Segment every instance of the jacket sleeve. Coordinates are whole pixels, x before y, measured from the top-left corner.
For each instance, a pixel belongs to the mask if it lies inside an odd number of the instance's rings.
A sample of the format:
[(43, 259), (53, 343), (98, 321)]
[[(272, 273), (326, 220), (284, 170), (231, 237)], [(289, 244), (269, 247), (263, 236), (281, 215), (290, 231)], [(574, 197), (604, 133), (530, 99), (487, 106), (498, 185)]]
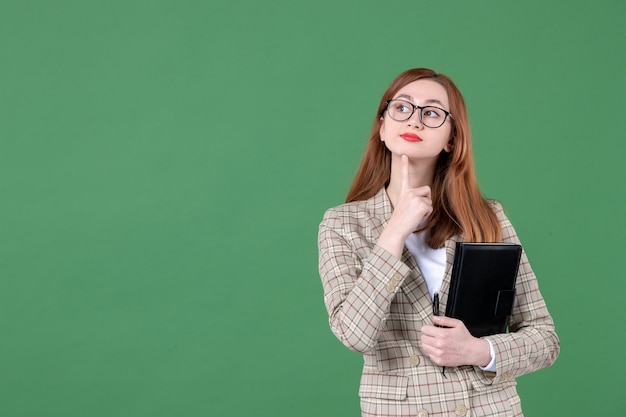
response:
[[(555, 362), (560, 350), (560, 343), (556, 333), (553, 320), (549, 313), (543, 298), (539, 290), (537, 279), (530, 265), (525, 252), (523, 250), (516, 283), (516, 297), (514, 307), (509, 320), (509, 333), (488, 336), (493, 344), (497, 362), (497, 370), (495, 374), (484, 373), (483, 383), (490, 384), (513, 379), (518, 376), (525, 374), (550, 366)], [(494, 209), (502, 227), (503, 241), (520, 244), (519, 239), (514, 229), (499, 203), (494, 203)]]
[(367, 239), (359, 228), (349, 216), (334, 209), (329, 209), (325, 214), (319, 228), (318, 242), (319, 254), (319, 270), (324, 292), (324, 302), (329, 315), (329, 322), (331, 330), (341, 342), (351, 350), (362, 353), (372, 350), (376, 345), (379, 333), (384, 326), (384, 322), (389, 312), (391, 302), (403, 281), (410, 273), (409, 267), (388, 252)]

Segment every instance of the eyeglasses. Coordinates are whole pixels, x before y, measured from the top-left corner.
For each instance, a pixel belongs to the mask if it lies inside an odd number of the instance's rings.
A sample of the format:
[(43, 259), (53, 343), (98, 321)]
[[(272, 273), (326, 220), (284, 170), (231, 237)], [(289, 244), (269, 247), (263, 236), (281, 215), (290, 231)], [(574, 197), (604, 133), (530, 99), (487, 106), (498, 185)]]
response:
[(419, 121), (425, 126), (432, 128), (437, 128), (442, 126), (445, 122), (448, 116), (452, 117), (451, 113), (441, 108), (434, 106), (417, 106), (410, 102), (398, 99), (387, 100), (387, 111), (390, 117), (394, 120), (400, 122), (406, 121), (410, 119), (414, 113), (416, 109), (419, 109)]

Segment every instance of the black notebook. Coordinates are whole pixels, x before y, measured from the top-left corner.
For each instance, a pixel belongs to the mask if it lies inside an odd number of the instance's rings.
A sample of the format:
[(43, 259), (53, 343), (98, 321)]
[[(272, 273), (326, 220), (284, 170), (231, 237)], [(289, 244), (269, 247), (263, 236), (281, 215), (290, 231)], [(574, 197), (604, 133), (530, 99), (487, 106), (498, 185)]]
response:
[(480, 337), (505, 332), (508, 318), (511, 313), (515, 297), (515, 285), (522, 249), (521, 245), (505, 243), (457, 243), (451, 278), (450, 289), (446, 307), (446, 316), (459, 319), (463, 322), (473, 336)]

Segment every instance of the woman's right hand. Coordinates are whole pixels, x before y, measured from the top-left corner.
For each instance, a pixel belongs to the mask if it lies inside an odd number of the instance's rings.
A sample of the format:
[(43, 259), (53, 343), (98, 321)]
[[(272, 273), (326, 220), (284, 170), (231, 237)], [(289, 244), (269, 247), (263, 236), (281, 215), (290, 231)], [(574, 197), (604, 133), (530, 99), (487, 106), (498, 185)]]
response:
[(398, 258), (401, 258), (406, 239), (433, 211), (431, 195), (431, 189), (428, 185), (415, 188), (411, 186), (409, 170), (409, 159), (406, 155), (402, 155), (401, 160), (402, 176), (400, 192), (395, 201), (392, 215), (385, 229), (381, 234), (378, 241), (378, 245)]

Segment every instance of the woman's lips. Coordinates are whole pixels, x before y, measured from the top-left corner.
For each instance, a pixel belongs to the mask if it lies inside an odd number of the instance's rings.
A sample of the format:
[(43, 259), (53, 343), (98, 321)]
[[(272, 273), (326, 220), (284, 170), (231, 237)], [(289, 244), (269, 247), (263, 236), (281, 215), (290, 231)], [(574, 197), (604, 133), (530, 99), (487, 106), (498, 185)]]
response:
[(399, 135), (405, 140), (411, 142), (418, 142), (423, 140), (417, 135), (412, 133), (403, 133), (405, 134)]

